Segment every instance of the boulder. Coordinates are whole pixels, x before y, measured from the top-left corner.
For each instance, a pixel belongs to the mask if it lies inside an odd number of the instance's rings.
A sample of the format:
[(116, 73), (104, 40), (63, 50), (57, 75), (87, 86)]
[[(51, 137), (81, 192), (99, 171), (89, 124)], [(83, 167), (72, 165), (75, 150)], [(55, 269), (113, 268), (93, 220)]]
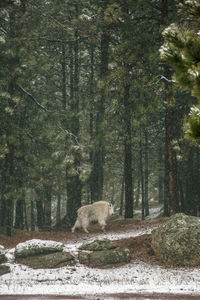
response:
[(0, 276), (1, 276), (5, 274), (10, 272), (10, 267), (5, 265), (0, 265)]
[(4, 247), (0, 245), (0, 264), (6, 262), (7, 260), (5, 253)]
[(68, 266), (72, 266), (75, 264), (75, 260), (73, 256), (68, 252), (54, 252), (56, 253), (37, 255), (33, 256), (21, 257), (16, 258), (16, 260), (17, 262), (28, 266), (34, 269), (45, 269), (58, 268)]
[(130, 262), (130, 254), (129, 249), (123, 248), (119, 248), (117, 249), (108, 250), (96, 251), (90, 252), (80, 251), (78, 256), (79, 258), (80, 263), (84, 264), (90, 267), (105, 268), (110, 268), (122, 264)]
[(56, 252), (62, 252), (64, 248), (64, 244), (59, 242), (52, 241), (46, 240), (33, 239), (22, 243), (20, 243), (16, 246), (15, 251), (15, 257), (18, 258), (26, 258), (24, 257), (39, 255), (44, 254), (48, 254)]
[(116, 248), (116, 247), (113, 242), (108, 239), (103, 239), (101, 240), (97, 240), (90, 242), (85, 243), (80, 246), (79, 249), (82, 250), (97, 251), (108, 250)]
[(157, 258), (163, 263), (167, 266), (195, 266), (200, 265), (200, 218), (190, 216), (180, 213), (181, 214), (176, 214), (169, 218), (169, 219), (162, 227), (155, 229), (152, 233), (152, 241), (151, 245)]
[(24, 243), (18, 244), (15, 249), (15, 256), (16, 262), (23, 264), (35, 269), (48, 268), (58, 268), (66, 266), (71, 266), (75, 264), (75, 260), (73, 256), (68, 252), (63, 252), (64, 244), (58, 242), (52, 241), (38, 240), (30, 240)]

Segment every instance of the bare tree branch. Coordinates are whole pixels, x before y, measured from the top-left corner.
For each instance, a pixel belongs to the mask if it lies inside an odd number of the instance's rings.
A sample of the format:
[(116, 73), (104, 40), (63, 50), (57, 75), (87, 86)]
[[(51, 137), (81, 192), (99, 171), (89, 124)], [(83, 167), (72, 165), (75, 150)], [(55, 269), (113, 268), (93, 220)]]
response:
[(160, 75), (160, 78), (157, 82), (157, 83), (162, 80), (167, 81), (169, 83), (175, 83), (175, 81), (173, 80), (171, 80), (162, 75)]
[(19, 90), (31, 98), (38, 107), (43, 110), (49, 112), (48, 110), (35, 99), (34, 96), (27, 91), (21, 86), (18, 84), (16, 85), (18, 89)]

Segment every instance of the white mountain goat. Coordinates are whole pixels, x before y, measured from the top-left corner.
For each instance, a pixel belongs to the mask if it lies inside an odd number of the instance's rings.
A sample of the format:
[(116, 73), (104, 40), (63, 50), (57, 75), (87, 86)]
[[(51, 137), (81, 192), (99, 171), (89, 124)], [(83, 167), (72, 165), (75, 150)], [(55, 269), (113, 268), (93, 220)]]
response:
[(76, 228), (80, 228), (82, 227), (85, 232), (89, 234), (88, 229), (89, 224), (93, 221), (98, 221), (98, 223), (103, 231), (105, 231), (106, 221), (110, 215), (111, 216), (114, 212), (114, 208), (113, 205), (105, 201), (97, 201), (99, 202), (94, 202), (93, 204), (80, 207), (77, 211), (77, 219), (72, 229), (72, 232), (74, 232)]

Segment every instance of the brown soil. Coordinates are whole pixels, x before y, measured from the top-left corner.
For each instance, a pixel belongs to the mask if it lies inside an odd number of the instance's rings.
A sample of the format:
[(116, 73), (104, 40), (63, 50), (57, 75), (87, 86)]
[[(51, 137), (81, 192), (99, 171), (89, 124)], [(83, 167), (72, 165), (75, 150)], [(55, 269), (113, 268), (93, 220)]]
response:
[[(55, 231), (49, 232), (27, 231), (23, 231), (17, 230), (11, 237), (3, 235), (0, 235), (0, 245), (2, 245), (6, 248), (10, 248), (14, 247), (19, 243), (24, 242), (31, 239), (41, 239), (45, 240), (50, 239), (55, 241), (70, 240), (77, 240), (77, 238), (83, 238), (88, 235), (80, 229), (73, 233), (70, 231)], [(165, 223), (168, 218), (160, 218), (156, 219), (148, 220), (140, 221), (142, 220), (126, 219), (112, 219), (107, 222), (106, 232), (120, 232), (132, 230), (138, 230), (151, 228)], [(98, 224), (93, 224), (89, 226), (89, 230), (90, 234), (97, 234), (101, 233), (101, 231)]]
[(156, 258), (152, 250), (151, 245), (151, 235), (144, 235), (134, 238), (120, 239), (122, 240), (115, 241), (116, 246), (120, 247), (124, 247), (129, 249), (130, 251), (132, 260), (138, 260), (150, 263), (157, 263), (158, 265), (159, 261)]

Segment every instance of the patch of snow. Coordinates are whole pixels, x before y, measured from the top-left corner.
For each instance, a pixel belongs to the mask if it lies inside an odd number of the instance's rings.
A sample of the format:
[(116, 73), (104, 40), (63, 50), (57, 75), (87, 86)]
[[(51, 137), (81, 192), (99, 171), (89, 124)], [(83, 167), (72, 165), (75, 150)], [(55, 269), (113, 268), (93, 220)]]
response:
[(5, 274), (0, 279), (0, 294), (26, 294), (63, 295), (85, 295), (121, 293), (157, 293), (192, 294), (200, 294), (200, 284), (199, 269), (189, 270), (179, 270), (167, 269), (157, 266), (152, 266), (148, 264), (140, 262), (134, 262), (136, 263), (131, 263), (114, 270), (112, 269), (101, 270), (88, 268), (81, 265), (74, 267), (46, 270), (33, 270), (22, 265), (15, 265), (11, 266), (12, 269), (11, 274)]
[(64, 245), (62, 243), (53, 241), (45, 240), (33, 239), (22, 243), (19, 243), (16, 247), (16, 252), (19, 253), (22, 251), (30, 249), (47, 248), (54, 248), (60, 251), (63, 249)]

